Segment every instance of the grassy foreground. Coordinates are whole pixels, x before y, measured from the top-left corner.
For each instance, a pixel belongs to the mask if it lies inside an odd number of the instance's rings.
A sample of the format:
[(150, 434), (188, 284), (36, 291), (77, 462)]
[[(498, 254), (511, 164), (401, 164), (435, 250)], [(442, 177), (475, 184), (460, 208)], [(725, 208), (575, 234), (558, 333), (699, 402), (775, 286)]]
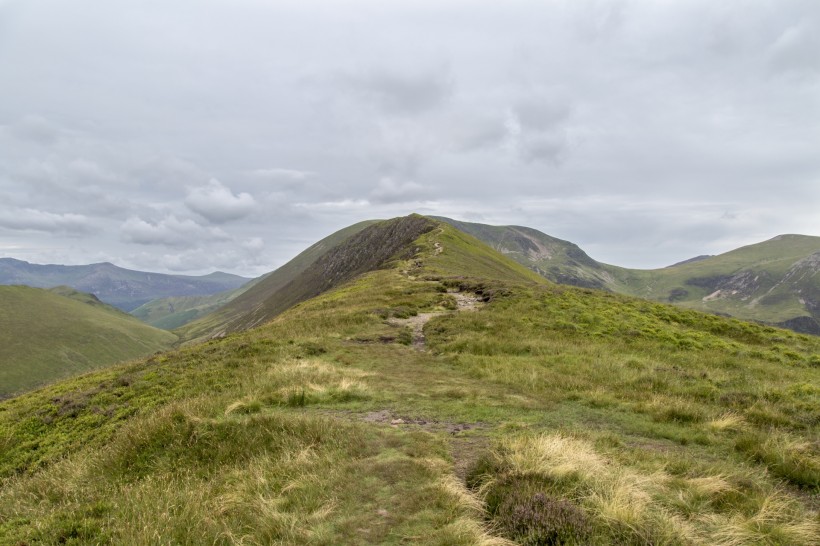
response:
[[(68, 381), (0, 403), (0, 544), (509, 544), (815, 544), (818, 536), (820, 340), (626, 297), (552, 285), (451, 228), (441, 227), (419, 238), (417, 257), (368, 274), (297, 306), (257, 329)], [(456, 290), (488, 300), (479, 310), (458, 311)], [(413, 318), (425, 317), (423, 351), (411, 346)]]

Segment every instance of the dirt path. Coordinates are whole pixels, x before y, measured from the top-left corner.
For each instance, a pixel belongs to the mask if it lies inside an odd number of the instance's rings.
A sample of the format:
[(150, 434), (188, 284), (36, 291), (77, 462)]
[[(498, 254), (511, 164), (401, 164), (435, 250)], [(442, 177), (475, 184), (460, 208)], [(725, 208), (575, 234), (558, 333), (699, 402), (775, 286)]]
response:
[[(448, 314), (448, 312), (440, 311), (434, 312), (421, 313), (406, 319), (388, 319), (390, 324), (401, 327), (409, 327), (413, 334), (412, 347), (417, 350), (425, 350), (425, 337), (423, 331), (424, 325), (432, 318), (438, 316)], [(460, 292), (451, 292), (456, 301), (457, 307), (456, 311), (477, 311), (482, 303), (475, 294)]]

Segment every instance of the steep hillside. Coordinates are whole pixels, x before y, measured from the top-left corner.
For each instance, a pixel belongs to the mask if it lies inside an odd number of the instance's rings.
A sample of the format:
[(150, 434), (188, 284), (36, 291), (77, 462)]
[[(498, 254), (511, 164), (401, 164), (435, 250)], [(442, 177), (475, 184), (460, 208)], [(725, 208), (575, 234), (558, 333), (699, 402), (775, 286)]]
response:
[(592, 259), (581, 249), (573, 243), (552, 237), (532, 228), (520, 226), (496, 226), (458, 221), (447, 218), (439, 217), (438, 219), (474, 236), (494, 249), (533, 270), (553, 282), (583, 287), (611, 290), (614, 283), (620, 272), (620, 268), (600, 263)]
[(162, 298), (150, 301), (131, 311), (130, 314), (149, 325), (166, 330), (174, 330), (215, 311), (227, 304), (262, 280), (261, 276), (236, 289), (207, 296), (186, 296)]
[(210, 295), (237, 288), (250, 280), (239, 276), (218, 272), (202, 276), (169, 275), (136, 271), (121, 268), (109, 263), (105, 263), (77, 266), (31, 264), (27, 262), (8, 258), (0, 258), (0, 285), (24, 285), (42, 288), (48, 288), (65, 285), (81, 291), (93, 294), (103, 301), (126, 311), (130, 311), (151, 300), (164, 297), (194, 295)]
[[(441, 545), (561, 544), (814, 545), (820, 532), (816, 496), (820, 483), (820, 407), (820, 339), (603, 291), (555, 285), (450, 226), (412, 216), (361, 232), (361, 248), (343, 244), (325, 255), (328, 278), (304, 277), (303, 286), (329, 289), (286, 310), (259, 327), (69, 381), (0, 403), (0, 544), (418, 544)], [(394, 251), (370, 256), (389, 231)], [(408, 241), (410, 228), (421, 233)]]
[(491, 226), (440, 218), (445, 222), (475, 236), (495, 249), (556, 283), (606, 290), (666, 302), (686, 307), (786, 327), (802, 333), (820, 334), (820, 237), (784, 235), (717, 256), (700, 256), (662, 269), (642, 270), (623, 268), (594, 261), (574, 244), (551, 237), (533, 229), (519, 226)]
[(770, 240), (740, 248), (720, 255), (663, 269), (647, 271), (633, 271), (631, 275), (623, 279), (622, 292), (676, 304), (705, 311), (723, 313), (741, 318), (780, 324), (807, 333), (820, 334), (820, 242), (820, 238), (800, 235), (781, 235)]
[(412, 241), (428, 223), (420, 217), (409, 217), (388, 222), (368, 221), (355, 224), (333, 234), (313, 245), (282, 267), (267, 275), (251, 288), (215, 312), (180, 328), (176, 331), (184, 341), (199, 340), (249, 328), (262, 323), (289, 307), (347, 280), (371, 267), (376, 267), (391, 256), (402, 245)]
[(51, 291), (23, 286), (0, 286), (0, 381), (0, 398), (42, 384), (169, 348), (177, 339), (175, 335), (146, 325), (124, 313), (99, 301), (95, 296), (79, 292), (67, 287), (56, 288)]

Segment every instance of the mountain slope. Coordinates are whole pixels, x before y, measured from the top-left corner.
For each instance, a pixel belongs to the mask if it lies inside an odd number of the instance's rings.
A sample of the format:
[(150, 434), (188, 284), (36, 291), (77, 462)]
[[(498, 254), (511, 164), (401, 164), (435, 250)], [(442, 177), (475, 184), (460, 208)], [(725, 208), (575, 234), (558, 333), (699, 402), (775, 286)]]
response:
[(804, 321), (797, 320), (795, 326), (805, 325), (807, 333), (820, 334), (820, 260), (820, 237), (796, 235), (781, 235), (770, 240), (740, 248), (720, 255), (663, 269), (647, 271), (633, 271), (622, 286), (622, 292), (663, 301), (669, 301), (686, 307), (712, 312), (724, 313), (741, 318), (789, 325), (803, 316)]
[[(376, 544), (485, 545), (552, 543), (601, 544), (815, 544), (820, 528), (814, 495), (820, 486), (819, 434), (820, 339), (621, 295), (552, 284), (453, 227), (434, 223), (384, 261), (279, 314), (257, 328), (79, 378), (0, 403), (0, 543)], [(346, 274), (364, 265), (349, 248), (328, 263), (349, 266)]]
[(0, 285), (11, 285), (20, 284), (34, 287), (47, 288), (64, 285), (95, 295), (103, 301), (126, 311), (130, 311), (151, 300), (163, 297), (193, 295), (209, 295), (237, 288), (246, 283), (249, 279), (220, 272), (202, 276), (169, 275), (129, 270), (107, 263), (75, 266), (31, 264), (27, 262), (8, 258), (0, 258)]
[(530, 268), (546, 278), (557, 283), (590, 288), (611, 289), (619, 268), (600, 263), (591, 258), (575, 244), (552, 237), (532, 228), (520, 226), (496, 226), (458, 221), (442, 217), (436, 218), (474, 236), (497, 251)]
[(96, 297), (65, 287), (56, 288), (51, 291), (23, 286), (0, 286), (0, 398), (41, 384), (169, 348), (177, 339), (175, 335), (146, 325), (124, 313), (99, 301)]
[(820, 334), (820, 237), (784, 235), (717, 256), (701, 256), (662, 269), (642, 270), (623, 268), (595, 261), (573, 243), (554, 238), (533, 229), (519, 226), (491, 226), (439, 218), (444, 221), (474, 236), (506, 255), (556, 283), (599, 289), (673, 303), (685, 307), (783, 326), (804, 333)]
[[(293, 299), (291, 294), (284, 297), (292, 304), (310, 290), (303, 293), (301, 288), (292, 286), (313, 264), (332, 249), (369, 227), (378, 221), (365, 221), (350, 226), (334, 233), (311, 246), (282, 267), (262, 277), (249, 289), (212, 313), (185, 325), (177, 330), (181, 339), (188, 341), (202, 339), (249, 327), (271, 317), (284, 308), (281, 304), (268, 302), (276, 302), (279, 294), (296, 289), (300, 295)], [(306, 283), (299, 281), (305, 287)]]
[(150, 301), (131, 311), (130, 314), (149, 325), (166, 330), (174, 330), (211, 313), (226, 305), (263, 279), (260, 277), (236, 289), (207, 296), (183, 296), (162, 298)]

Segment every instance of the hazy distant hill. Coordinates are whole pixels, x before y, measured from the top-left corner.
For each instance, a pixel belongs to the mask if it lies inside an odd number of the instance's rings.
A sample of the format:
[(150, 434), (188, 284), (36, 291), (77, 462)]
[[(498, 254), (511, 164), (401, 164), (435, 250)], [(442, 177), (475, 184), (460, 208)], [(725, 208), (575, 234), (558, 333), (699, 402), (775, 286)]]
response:
[(183, 296), (162, 298), (150, 301), (131, 311), (130, 314), (155, 327), (167, 330), (174, 330), (210, 313), (222, 307), (256, 284), (261, 277), (243, 285), (236, 289), (205, 296)]
[(9, 285), (18, 284), (43, 288), (65, 285), (81, 291), (94, 294), (101, 300), (126, 311), (130, 311), (149, 301), (162, 297), (196, 295), (210, 295), (237, 288), (250, 280), (239, 276), (218, 272), (202, 276), (171, 275), (130, 270), (118, 267), (110, 263), (103, 263), (75, 266), (34, 264), (10, 258), (0, 258), (0, 285)]
[(48, 290), (23, 286), (0, 286), (0, 398), (54, 380), (169, 348), (178, 339), (174, 334), (148, 326), (130, 315), (99, 301), (95, 296), (64, 287)]
[(783, 235), (716, 256), (700, 256), (665, 268), (650, 270), (628, 269), (595, 261), (575, 244), (551, 237), (535, 229), (518, 226), (492, 226), (440, 218), (446, 222), (475, 236), (495, 249), (553, 281), (563, 284), (602, 289), (672, 303), (690, 308), (779, 325), (805, 333), (820, 334), (820, 237), (797, 235)]

